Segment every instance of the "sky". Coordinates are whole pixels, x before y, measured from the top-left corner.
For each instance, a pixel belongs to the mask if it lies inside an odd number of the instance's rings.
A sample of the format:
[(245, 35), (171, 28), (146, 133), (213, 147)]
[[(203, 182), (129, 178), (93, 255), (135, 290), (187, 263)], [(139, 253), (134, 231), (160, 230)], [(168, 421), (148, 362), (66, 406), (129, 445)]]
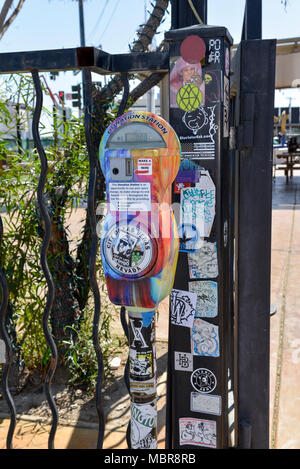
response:
[[(26, 0), (22, 9), (18, 16), (0, 41), (0, 52), (10, 52), (80, 47), (78, 0)], [(104, 51), (111, 53), (126, 53), (135, 36), (135, 31), (145, 20), (146, 8), (151, 9), (150, 0), (84, 0), (84, 17), (86, 45), (97, 47), (101, 46)], [(299, 24), (300, 12), (300, 0), (288, 0), (286, 11), (280, 0), (263, 0), (263, 38), (287, 38), (300, 36)], [(236, 43), (240, 42), (244, 10), (245, 0), (208, 0), (208, 24), (226, 26)], [(49, 85), (54, 93), (63, 90), (67, 93), (71, 93), (71, 86), (81, 81), (81, 73), (75, 75), (71, 72), (62, 73), (55, 81), (49, 79), (49, 74), (45, 74)], [(292, 104), (300, 106), (300, 89), (277, 91), (275, 105), (288, 106), (289, 97), (293, 97)], [(158, 45), (163, 38), (164, 32), (170, 28), (170, 13), (158, 30), (162, 32), (155, 37)], [(94, 75), (94, 79), (103, 81), (103, 77), (98, 77)], [(4, 0), (0, 0), (1, 7)]]

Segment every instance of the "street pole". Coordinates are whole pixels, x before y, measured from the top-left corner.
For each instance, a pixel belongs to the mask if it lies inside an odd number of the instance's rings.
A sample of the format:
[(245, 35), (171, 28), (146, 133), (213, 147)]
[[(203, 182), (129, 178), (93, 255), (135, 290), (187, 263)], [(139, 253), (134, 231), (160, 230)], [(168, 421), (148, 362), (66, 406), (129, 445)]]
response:
[[(79, 17), (80, 37), (80, 46), (84, 48), (86, 44), (85, 39), (84, 17), (83, 2), (83, 0), (78, 0), (79, 13)], [(84, 108), (85, 100), (85, 82), (84, 73), (82, 70), (82, 83), (83, 91), (82, 95), (83, 97), (83, 106)], [(79, 106), (79, 117), (81, 117), (81, 109)]]

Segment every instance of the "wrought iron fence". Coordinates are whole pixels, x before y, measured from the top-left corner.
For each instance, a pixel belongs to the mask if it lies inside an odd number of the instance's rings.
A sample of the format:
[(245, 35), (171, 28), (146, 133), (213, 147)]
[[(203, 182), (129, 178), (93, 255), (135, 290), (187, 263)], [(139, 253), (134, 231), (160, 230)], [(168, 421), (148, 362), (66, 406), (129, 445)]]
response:
[[(47, 262), (47, 254), (51, 237), (51, 223), (44, 192), (47, 177), (48, 165), (47, 156), (40, 138), (39, 129), (40, 120), (43, 103), (43, 93), (40, 73), (46, 71), (66, 71), (78, 69), (83, 70), (84, 96), (84, 123), (86, 144), (89, 161), (88, 210), (92, 238), (89, 256), (89, 280), (93, 295), (94, 305), (93, 326), (92, 330), (93, 344), (97, 360), (98, 372), (96, 382), (95, 399), (98, 418), (98, 432), (97, 449), (101, 449), (103, 445), (105, 425), (101, 391), (104, 369), (103, 355), (99, 341), (99, 324), (101, 313), (101, 298), (96, 276), (96, 259), (98, 248), (98, 237), (96, 229), (96, 213), (95, 200), (97, 161), (97, 157), (93, 143), (92, 132), (92, 79), (91, 72), (104, 73), (120, 73), (124, 86), (124, 94), (119, 110), (119, 115), (123, 112), (128, 96), (128, 78), (126, 72), (130, 71), (155, 70), (165, 72), (168, 67), (168, 54), (160, 52), (141, 54), (118, 54), (113, 56), (102, 51), (91, 47), (82, 47), (73, 49), (55, 50), (0, 54), (0, 74), (17, 73), (31, 73), (36, 95), (32, 129), (34, 144), (39, 156), (41, 167), (37, 191), (37, 201), (44, 227), (44, 235), (40, 255), (40, 265), (46, 281), (47, 287), (46, 305), (43, 312), (42, 321), (43, 330), (46, 341), (51, 353), (51, 357), (44, 383), (44, 392), (50, 408), (52, 417), (48, 441), (48, 449), (54, 449), (54, 442), (59, 420), (56, 404), (51, 389), (51, 384), (57, 367), (58, 359), (57, 348), (48, 324), (49, 318), (55, 295), (55, 284)], [(5, 446), (10, 450), (13, 446), (13, 438), (16, 426), (16, 410), (13, 398), (10, 392), (8, 381), (12, 359), (12, 345), (6, 328), (9, 293), (8, 283), (4, 272), (0, 265), (0, 281), (1, 293), (0, 316), (0, 334), (5, 346), (5, 361), (2, 372), (2, 391), (10, 412), (10, 422)], [(125, 308), (121, 308), (120, 316), (125, 335), (128, 336), (128, 327), (126, 321)], [(129, 393), (128, 370), (128, 360), (124, 372), (125, 382)], [(0, 215), (0, 247), (3, 240), (3, 223)], [(127, 431), (127, 442), (130, 447), (129, 437), (130, 422)]]

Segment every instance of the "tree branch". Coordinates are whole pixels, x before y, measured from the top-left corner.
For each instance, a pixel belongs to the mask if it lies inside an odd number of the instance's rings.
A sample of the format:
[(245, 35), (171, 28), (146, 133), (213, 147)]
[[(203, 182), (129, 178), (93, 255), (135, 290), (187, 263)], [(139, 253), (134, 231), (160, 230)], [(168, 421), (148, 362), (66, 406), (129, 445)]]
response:
[[(18, 4), (14, 11), (12, 13), (10, 17), (5, 21), (6, 15), (4, 18), (5, 23), (3, 25), (2, 29), (0, 29), (0, 40), (2, 38), (4, 34), (15, 19), (20, 11), (24, 4), (25, 0), (19, 0)], [(9, 1), (11, 6), (12, 1), (8, 0), (8, 3)], [(0, 28), (1, 28), (1, 22), (0, 24)]]

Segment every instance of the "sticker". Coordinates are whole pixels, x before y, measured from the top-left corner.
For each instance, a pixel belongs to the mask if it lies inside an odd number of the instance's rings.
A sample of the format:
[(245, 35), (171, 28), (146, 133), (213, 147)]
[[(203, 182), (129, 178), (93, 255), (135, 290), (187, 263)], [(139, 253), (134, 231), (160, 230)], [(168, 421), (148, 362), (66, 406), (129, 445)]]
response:
[(156, 449), (157, 443), (156, 435), (157, 421), (156, 401), (154, 402), (145, 404), (141, 404), (131, 403), (131, 443), (132, 449)]
[(194, 371), (191, 376), (191, 383), (193, 387), (197, 392), (204, 393), (210, 393), (216, 388), (217, 382), (216, 375), (215, 377), (214, 373), (209, 370), (205, 368), (199, 368)]
[(182, 117), (182, 122), (184, 126), (181, 130), (181, 134), (179, 137), (181, 144), (186, 143), (193, 143), (197, 141), (204, 142), (210, 142), (215, 145), (216, 141), (217, 133), (219, 127), (218, 123), (217, 113), (219, 116), (219, 104), (217, 103), (210, 106), (202, 106), (195, 110), (184, 113)]
[(220, 70), (212, 71), (210, 70), (205, 72), (205, 89), (206, 103), (220, 102), (221, 100), (221, 78), (222, 74)]
[(225, 72), (228, 77), (230, 70), (230, 55), (229, 48), (226, 48), (225, 53)]
[(191, 402), (190, 400), (191, 407), (191, 411), (198, 412), (221, 416), (221, 396), (213, 395), (209, 395), (193, 392), (191, 394)]
[(221, 46), (222, 44), (221, 39), (211, 39), (209, 40), (208, 49), (208, 63), (218, 64), (220, 63), (221, 55)]
[(218, 326), (209, 323), (201, 319), (195, 319), (191, 333), (191, 348), (193, 355), (202, 356), (220, 357), (219, 344), (219, 339)]
[[(170, 74), (170, 108), (180, 108), (185, 111), (195, 109), (205, 102), (205, 83), (203, 79), (201, 60), (194, 59), (192, 63), (180, 55), (174, 62)], [(197, 54), (202, 49), (194, 49), (193, 52)], [(192, 53), (190, 49), (189, 54)]]
[(108, 232), (104, 241), (104, 254), (109, 265), (112, 268), (119, 273), (132, 276), (141, 274), (149, 267), (153, 260), (153, 246), (149, 235), (136, 225), (123, 223), (113, 225)]
[(181, 190), (181, 210), (180, 214), (181, 218), (180, 223), (182, 225), (191, 224), (197, 227), (201, 237), (209, 237), (215, 217), (215, 186), (207, 170), (200, 170), (200, 182), (195, 185), (195, 187), (185, 188)]
[(129, 368), (130, 372), (130, 376), (132, 379), (143, 380), (147, 380), (153, 377), (153, 355), (152, 351), (138, 351), (130, 348), (129, 356), (130, 366)]
[(178, 233), (180, 245), (179, 246), (179, 251), (182, 252), (193, 252), (197, 249), (203, 244), (203, 240), (201, 239), (199, 231), (196, 227), (196, 226), (189, 224), (185, 224), (187, 225), (180, 225), (178, 228)]
[(216, 422), (208, 420), (191, 418), (185, 417), (187, 418), (179, 418), (180, 445), (192, 445), (205, 447), (216, 448)]
[(137, 161), (137, 168), (135, 171), (136, 174), (141, 175), (152, 175), (152, 159), (150, 158), (138, 158)]
[(224, 248), (228, 247), (227, 246), (228, 240), (228, 232), (229, 230), (228, 225), (228, 221), (226, 220), (224, 221), (223, 232), (223, 240)]
[(229, 80), (224, 74), (224, 96), (223, 117), (223, 134), (224, 138), (229, 137), (229, 123), (230, 125), (229, 118), (230, 96), (229, 81)]
[(132, 183), (120, 182), (109, 182), (109, 195), (110, 211), (116, 211), (135, 212), (140, 211), (144, 212), (147, 211), (151, 211), (151, 187), (150, 183), (140, 183), (136, 182)]
[(190, 35), (183, 40), (180, 46), (180, 53), (183, 59), (192, 64), (199, 62), (205, 57), (206, 49), (206, 45), (203, 39), (196, 35)]
[(155, 335), (155, 323), (154, 316), (151, 323), (146, 327), (143, 326), (143, 318), (137, 318), (129, 317), (129, 342), (130, 348), (135, 349), (140, 351), (151, 350), (152, 344), (154, 343)]
[(134, 393), (142, 395), (151, 395), (156, 394), (156, 381), (155, 379), (151, 379), (146, 381), (139, 381), (131, 380), (130, 378), (130, 393)]
[(193, 371), (193, 355), (190, 353), (183, 352), (179, 352), (175, 351), (174, 354), (174, 366), (175, 370), (180, 371)]
[(188, 258), (189, 274), (190, 279), (201, 279), (216, 278), (218, 275), (218, 273), (217, 244), (213, 243), (202, 240), (202, 244), (198, 247), (197, 251), (188, 254)]
[(182, 189), (187, 187), (191, 187), (191, 184), (189, 183), (183, 182), (179, 182), (175, 181), (174, 186), (174, 194), (180, 194), (180, 193)]
[(5, 343), (3, 339), (0, 339), (0, 363), (5, 363), (6, 361), (6, 348)]
[(195, 318), (203, 317), (210, 318), (216, 317), (218, 314), (218, 287), (216, 282), (210, 281), (200, 281), (196, 282), (189, 282), (189, 291), (193, 292), (197, 294), (197, 298)]
[(172, 324), (191, 328), (193, 325), (197, 298), (197, 294), (186, 291), (172, 289), (170, 296), (171, 320)]
[(185, 158), (196, 159), (194, 160), (201, 159), (214, 159), (215, 157), (215, 143), (213, 142), (192, 142), (190, 143), (182, 143), (182, 156)]

